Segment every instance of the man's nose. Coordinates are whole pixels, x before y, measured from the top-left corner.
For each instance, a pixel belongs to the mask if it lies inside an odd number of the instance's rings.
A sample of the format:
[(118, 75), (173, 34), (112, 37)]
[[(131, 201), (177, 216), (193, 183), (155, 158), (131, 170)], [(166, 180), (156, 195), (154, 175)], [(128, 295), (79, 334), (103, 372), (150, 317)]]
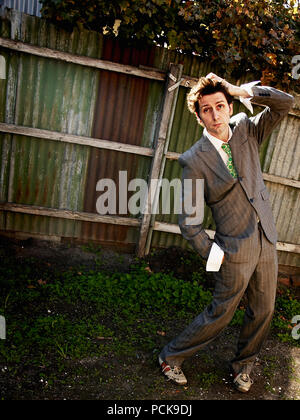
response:
[(219, 116), (219, 112), (217, 110), (213, 110), (212, 113), (213, 120), (218, 120)]

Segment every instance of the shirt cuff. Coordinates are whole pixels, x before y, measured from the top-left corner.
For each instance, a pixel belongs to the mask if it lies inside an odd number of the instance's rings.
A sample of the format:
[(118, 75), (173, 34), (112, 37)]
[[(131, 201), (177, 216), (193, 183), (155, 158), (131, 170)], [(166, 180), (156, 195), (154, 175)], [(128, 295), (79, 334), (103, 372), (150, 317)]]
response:
[(218, 272), (221, 266), (224, 254), (224, 251), (214, 242), (211, 248), (209, 256), (207, 262), (206, 267), (206, 271), (214, 272)]
[(253, 81), (255, 82), (251, 82), (244, 84), (243, 84), (239, 87), (243, 89), (252, 97), (249, 98), (247, 98), (239, 97), (240, 102), (253, 114), (253, 108), (251, 102), (251, 100), (254, 95), (253, 96), (253, 92), (252, 87), (261, 82), (259, 81)]

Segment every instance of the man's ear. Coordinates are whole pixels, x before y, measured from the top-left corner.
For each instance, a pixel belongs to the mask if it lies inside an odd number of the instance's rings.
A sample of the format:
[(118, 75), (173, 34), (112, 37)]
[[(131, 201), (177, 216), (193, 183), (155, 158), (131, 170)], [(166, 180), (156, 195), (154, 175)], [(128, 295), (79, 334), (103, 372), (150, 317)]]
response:
[(198, 124), (199, 123), (203, 128), (204, 126), (204, 125), (201, 119), (200, 118), (200, 117), (196, 111), (195, 114)]
[(229, 104), (229, 115), (232, 116), (233, 114), (233, 103)]

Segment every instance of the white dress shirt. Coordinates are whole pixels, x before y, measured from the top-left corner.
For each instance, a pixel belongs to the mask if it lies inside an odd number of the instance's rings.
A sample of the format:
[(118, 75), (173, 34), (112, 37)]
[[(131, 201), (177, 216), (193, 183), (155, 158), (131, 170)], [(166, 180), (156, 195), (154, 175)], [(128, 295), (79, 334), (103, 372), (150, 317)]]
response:
[[(224, 251), (214, 242), (211, 248), (209, 256), (207, 262), (206, 267), (206, 271), (213, 272), (218, 272), (222, 264), (224, 253)], [(207, 137), (217, 150), (226, 166), (228, 161), (229, 157), (225, 151), (221, 147), (224, 142), (222, 140), (218, 139), (207, 132), (206, 127), (202, 133)], [(251, 113), (253, 113), (252, 103), (250, 102), (253, 95), (252, 87), (261, 82), (256, 81), (252, 82), (239, 86), (246, 90), (251, 97), (249, 98), (239, 98), (246, 108), (250, 110)], [(232, 131), (229, 126), (229, 132), (228, 143), (232, 136)]]

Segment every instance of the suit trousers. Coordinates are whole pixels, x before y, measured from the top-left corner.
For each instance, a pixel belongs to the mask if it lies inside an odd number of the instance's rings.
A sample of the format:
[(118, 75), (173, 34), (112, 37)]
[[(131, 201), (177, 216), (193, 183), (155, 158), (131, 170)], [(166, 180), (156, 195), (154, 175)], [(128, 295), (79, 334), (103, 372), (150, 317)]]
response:
[(250, 373), (254, 362), (268, 333), (274, 310), (277, 285), (277, 277), (278, 267), (276, 246), (267, 240), (259, 223), (255, 227), (254, 233), (248, 238), (241, 240), (241, 245), (238, 252), (234, 254), (225, 253), (225, 259), (219, 271), (214, 273), (215, 281), (215, 288), (212, 301), (201, 314), (197, 316), (183, 332), (163, 348), (160, 357), (172, 366), (181, 366), (185, 359), (191, 356), (212, 341), (230, 322), (244, 294), (247, 294), (247, 306), (245, 312), (244, 319), (237, 345), (237, 352), (231, 363), (234, 372)]

